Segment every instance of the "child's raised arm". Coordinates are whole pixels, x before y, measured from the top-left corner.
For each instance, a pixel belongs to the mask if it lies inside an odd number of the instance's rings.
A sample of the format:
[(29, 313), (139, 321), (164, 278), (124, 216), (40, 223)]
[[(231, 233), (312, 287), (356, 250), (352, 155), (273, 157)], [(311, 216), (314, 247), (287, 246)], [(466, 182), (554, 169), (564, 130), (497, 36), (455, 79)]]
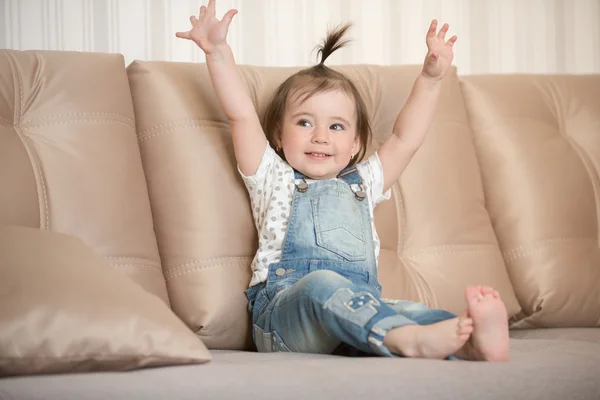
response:
[(201, 6), (199, 17), (191, 16), (192, 30), (185, 32), (176, 32), (177, 37), (194, 41), (206, 53), (206, 61), (213, 86), (220, 103), (230, 123), (236, 160), (241, 171), (244, 175), (253, 175), (258, 167), (266, 146), (266, 138), (256, 111), (248, 93), (238, 74), (233, 54), (230, 47), (226, 42), (226, 38), (229, 26), (237, 10), (229, 10), (220, 21), (215, 17), (215, 0), (209, 0), (208, 7)]
[(436, 106), (441, 88), (441, 81), (451, 64), (453, 57), (452, 47), (456, 40), (456, 36), (451, 37), (447, 42), (445, 36), (448, 30), (448, 25), (444, 24), (439, 33), (436, 35), (437, 21), (433, 20), (427, 33), (426, 41), (428, 50), (424, 63), (423, 70), (416, 80), (407, 101), (397, 117), (393, 129), (393, 133), (377, 152), (382, 165), (384, 177), (384, 193), (395, 182), (399, 179), (404, 170), (424, 141), (427, 132), (433, 120)]

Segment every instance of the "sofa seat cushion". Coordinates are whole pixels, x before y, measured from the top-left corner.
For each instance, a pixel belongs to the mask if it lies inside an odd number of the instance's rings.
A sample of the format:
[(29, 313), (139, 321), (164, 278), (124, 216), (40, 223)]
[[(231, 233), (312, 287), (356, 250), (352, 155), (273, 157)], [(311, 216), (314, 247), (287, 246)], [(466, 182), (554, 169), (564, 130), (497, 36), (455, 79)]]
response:
[(510, 331), (511, 338), (520, 339), (548, 339), (571, 340), (592, 342), (600, 344), (600, 328), (556, 328), (552, 329), (515, 329)]
[(264, 399), (350, 399), (363, 398), (388, 399), (487, 399), (597, 399), (600, 391), (600, 344), (572, 341), (546, 340), (520, 340), (512, 339), (512, 361), (505, 363), (374, 358), (347, 358), (335, 356), (286, 353), (258, 353), (231, 351), (213, 351), (213, 361), (206, 365), (162, 368), (136, 371), (129, 373), (76, 374), (63, 376), (0, 380), (0, 393), (10, 398), (26, 398), (32, 400), (55, 398), (66, 400), (80, 399), (85, 394), (86, 400), (123, 400), (175, 398), (179, 400), (204, 398), (211, 399), (257, 398)]

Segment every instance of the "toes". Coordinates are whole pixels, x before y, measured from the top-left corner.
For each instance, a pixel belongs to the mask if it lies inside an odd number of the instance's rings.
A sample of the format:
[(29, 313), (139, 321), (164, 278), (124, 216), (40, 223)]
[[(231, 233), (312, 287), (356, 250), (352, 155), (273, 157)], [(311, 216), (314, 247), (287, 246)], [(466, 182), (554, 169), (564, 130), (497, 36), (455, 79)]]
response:
[(487, 294), (483, 297), (487, 300), (498, 300), (500, 297), (499, 293), (496, 291), (493, 292), (488, 294)]
[(473, 319), (468, 317), (461, 317), (460, 319), (459, 317), (458, 325), (459, 329), (464, 327), (473, 326)]
[(456, 331), (459, 336), (465, 335), (469, 335), (474, 331), (474, 327), (471, 322), (471, 324), (467, 324), (465, 325), (459, 324), (457, 327), (457, 331)]
[(466, 290), (466, 295), (467, 299), (481, 300), (488, 295), (492, 295), (495, 299), (500, 297), (500, 293), (491, 287), (487, 286), (469, 286)]
[(486, 286), (482, 286), (481, 289), (481, 294), (485, 295), (494, 293), (494, 289), (490, 287)]
[(456, 335), (460, 337), (461, 337), (462, 340), (468, 340), (471, 335), (471, 333), (469, 332), (461, 332)]
[(466, 297), (467, 301), (469, 304), (473, 303), (477, 301), (481, 295), (481, 292), (478, 286), (470, 286), (466, 288)]
[(475, 328), (471, 325), (467, 326), (466, 326), (462, 328), (461, 327), (460, 333), (461, 335), (465, 334), (469, 334), (473, 333), (474, 329)]

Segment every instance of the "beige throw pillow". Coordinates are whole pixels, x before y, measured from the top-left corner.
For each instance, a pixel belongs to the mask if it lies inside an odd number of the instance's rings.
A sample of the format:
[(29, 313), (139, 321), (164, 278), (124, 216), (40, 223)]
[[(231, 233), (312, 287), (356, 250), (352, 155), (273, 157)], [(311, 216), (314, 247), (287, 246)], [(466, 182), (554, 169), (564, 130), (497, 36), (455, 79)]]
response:
[(149, 366), (202, 363), (211, 360), (210, 354), (201, 340), (178, 319), (159, 297), (148, 293), (124, 274), (108, 264), (79, 239), (71, 236), (30, 228), (0, 226), (0, 376), (27, 374), (97, 371), (120, 371)]

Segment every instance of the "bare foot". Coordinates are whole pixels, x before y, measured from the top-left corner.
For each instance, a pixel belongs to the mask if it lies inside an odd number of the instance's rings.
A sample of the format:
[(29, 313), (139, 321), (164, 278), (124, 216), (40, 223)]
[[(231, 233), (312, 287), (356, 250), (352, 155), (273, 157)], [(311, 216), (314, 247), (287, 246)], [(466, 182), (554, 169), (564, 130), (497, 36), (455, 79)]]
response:
[(466, 295), (468, 306), (468, 316), (472, 318), (474, 330), (472, 335), (466, 346), (457, 353), (457, 357), (483, 361), (508, 361), (509, 357), (509, 341), (508, 318), (506, 308), (498, 293), (489, 287), (471, 286), (466, 289)]
[(384, 345), (393, 353), (407, 357), (416, 358), (423, 358), (444, 359), (453, 354), (465, 345), (469, 339), (473, 330), (473, 320), (466, 315), (466, 312), (463, 316), (429, 325), (410, 325), (404, 326), (390, 330), (384, 338)]

